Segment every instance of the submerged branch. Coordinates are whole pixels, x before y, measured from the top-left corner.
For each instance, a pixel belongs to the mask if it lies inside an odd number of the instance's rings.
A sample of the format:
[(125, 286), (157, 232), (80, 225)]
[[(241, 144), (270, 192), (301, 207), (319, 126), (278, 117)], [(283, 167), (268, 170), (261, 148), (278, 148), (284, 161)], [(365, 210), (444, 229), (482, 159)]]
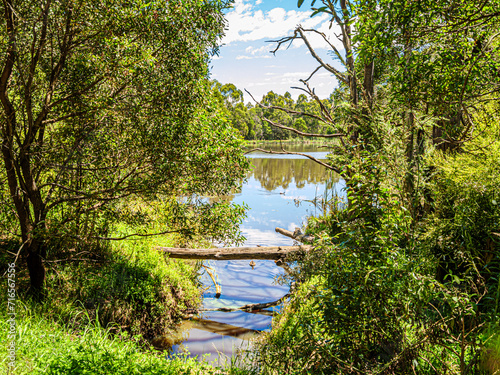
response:
[(275, 301), (264, 303), (247, 304), (243, 306), (235, 308), (226, 307), (216, 308), (205, 308), (186, 310), (183, 312), (186, 314), (197, 314), (198, 312), (215, 311), (229, 312), (236, 311), (250, 311), (259, 310), (278, 305), (282, 303), (286, 299), (290, 296), (289, 292), (279, 299)]

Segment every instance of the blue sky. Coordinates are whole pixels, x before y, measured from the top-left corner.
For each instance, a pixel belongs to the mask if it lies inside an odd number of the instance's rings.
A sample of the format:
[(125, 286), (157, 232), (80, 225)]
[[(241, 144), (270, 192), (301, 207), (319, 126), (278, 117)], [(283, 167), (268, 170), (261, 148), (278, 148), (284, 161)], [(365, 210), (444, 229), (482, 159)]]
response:
[[(291, 90), (292, 86), (304, 87), (299, 80), (304, 79), (319, 65), (312, 57), (303, 42), (297, 40), (287, 49), (280, 50), (274, 55), (270, 52), (277, 44), (266, 42), (292, 34), (296, 26), (300, 24), (305, 28), (313, 28), (324, 32), (329, 38), (330, 42), (340, 49), (341, 45), (334, 34), (340, 32), (334, 27), (329, 29), (329, 19), (323, 14), (311, 18), (310, 1), (305, 1), (303, 7), (297, 8), (297, 0), (235, 0), (233, 7), (225, 13), (228, 23), (225, 37), (221, 41), (222, 45), (219, 57), (214, 57), (211, 64), (212, 78), (224, 83), (234, 83), (240, 90), (247, 89), (258, 101), (269, 91), (283, 94), (288, 90), (295, 99), (301, 92), (297, 90)], [(323, 69), (318, 71), (310, 82), (320, 98), (327, 98), (337, 84), (336, 78)], [(330, 56), (326, 43), (317, 37), (311, 35), (310, 42), (326, 62), (340, 69), (339, 64)], [(251, 98), (245, 94), (245, 102)]]

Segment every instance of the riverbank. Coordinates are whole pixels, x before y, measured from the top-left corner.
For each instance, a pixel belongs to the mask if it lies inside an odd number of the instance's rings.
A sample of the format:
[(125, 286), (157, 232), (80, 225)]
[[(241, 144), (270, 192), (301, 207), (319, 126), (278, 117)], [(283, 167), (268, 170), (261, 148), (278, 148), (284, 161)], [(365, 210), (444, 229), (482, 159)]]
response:
[[(9, 367), (4, 359), (10, 358), (7, 345), (1, 345), (0, 350), (0, 356), (3, 360), (2, 367), (10, 374), (16, 375), (33, 374), (112, 374), (116, 375), (127, 374), (142, 374), (146, 375), (161, 374), (221, 374), (219, 370), (205, 363), (186, 357), (179, 357), (169, 358), (165, 354), (145, 347), (140, 344), (140, 338), (128, 335), (126, 331), (118, 333), (111, 328), (103, 328), (98, 321), (92, 321), (87, 315), (83, 316), (73, 315), (73, 321), (85, 322), (78, 329), (73, 326), (73, 322), (62, 324), (40, 315), (25, 305), (19, 303), (17, 307), (16, 326), (18, 334), (15, 343), (15, 368)], [(10, 325), (3, 313), (0, 322), (0, 341), (8, 343), (10, 339), (7, 334)]]
[[(14, 306), (16, 335), (15, 346), (15, 370), (10, 371), (8, 365), (9, 352), (7, 344), (0, 347), (0, 355), (9, 374), (65, 373), (78, 374), (88, 373), (103, 374), (192, 374), (233, 373), (230, 365), (228, 369), (217, 369), (205, 362), (183, 356), (166, 360), (169, 348), (183, 339), (173, 334), (176, 325), (180, 320), (183, 310), (197, 307), (201, 301), (201, 291), (198, 276), (200, 264), (194, 261), (170, 260), (153, 248), (160, 245), (174, 246), (179, 244), (180, 239), (173, 234), (116, 241), (100, 248), (72, 249), (65, 251), (66, 257), (47, 255), (46, 295), (42, 302), (34, 303), (26, 295), (29, 285), (28, 273), (22, 268), (16, 267), (14, 279), (16, 294), (12, 304), (8, 306), (6, 293), (9, 289), (6, 277), (1, 280), (2, 299), (0, 305), (3, 312), (0, 321), (0, 338), (5, 344), (10, 338), (8, 309)], [(15, 253), (18, 245), (13, 241), (2, 240), (2, 263), (6, 268), (11, 260), (7, 252)], [(134, 232), (133, 227), (122, 224), (116, 227), (112, 236), (123, 236)], [(158, 352), (153, 344), (162, 347)]]

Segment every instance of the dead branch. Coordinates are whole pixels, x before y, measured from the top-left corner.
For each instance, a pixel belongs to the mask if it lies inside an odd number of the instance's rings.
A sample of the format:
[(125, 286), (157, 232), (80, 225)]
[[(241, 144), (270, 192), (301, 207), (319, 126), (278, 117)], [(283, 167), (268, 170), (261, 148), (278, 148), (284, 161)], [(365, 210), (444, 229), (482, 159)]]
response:
[(291, 131), (302, 136), (314, 137), (325, 138), (337, 138), (345, 136), (343, 133), (328, 134), (306, 133), (290, 127), (276, 123), (264, 117), (262, 119), (267, 122), (271, 125), (279, 128)]
[(267, 106), (257, 101), (249, 91), (245, 89), (245, 92), (247, 92), (257, 105), (262, 108), (269, 109), (274, 109), (282, 111), (289, 114), (303, 116), (310, 117), (318, 120), (324, 123), (329, 123), (329, 122), (320, 116), (305, 112), (292, 110), (287, 108), (276, 106)]
[(313, 242), (315, 238), (314, 236), (306, 235), (301, 232), (299, 228), (296, 228), (294, 232), (292, 232), (282, 228), (276, 227), (275, 230), (276, 232), (293, 239), (300, 242), (305, 243), (311, 243)]
[(293, 36), (287, 37), (277, 40), (270, 41), (272, 42), (278, 43), (276, 49), (272, 51), (274, 53), (280, 48), (282, 44), (289, 42), (293, 42), (293, 40), (298, 39), (302, 39), (313, 57), (322, 67), (334, 75), (338, 80), (348, 84), (348, 81), (342, 72), (339, 71), (335, 68), (329, 64), (324, 62), (311, 45), (309, 41), (304, 33), (305, 30), (299, 25), (295, 30)]
[(184, 311), (185, 314), (195, 314), (199, 312), (206, 311), (220, 311), (224, 312), (241, 311), (250, 311), (259, 310), (278, 305), (282, 303), (286, 299), (290, 296), (289, 292), (279, 299), (275, 301), (265, 303), (261, 303), (249, 304), (239, 307), (235, 308), (224, 307), (218, 308), (204, 308), (189, 310)]
[(255, 148), (251, 150), (250, 150), (244, 153), (246, 154), (250, 153), (254, 151), (260, 151), (265, 153), (276, 154), (281, 154), (298, 155), (306, 157), (323, 166), (340, 174), (341, 172), (342, 171), (338, 168), (325, 163), (314, 157), (303, 153), (296, 152), (284, 151), (280, 152), (267, 150), (259, 148)]
[(338, 58), (342, 64), (342, 65), (346, 66), (346, 63), (344, 59), (341, 55), (337, 48), (330, 42), (324, 33), (314, 29), (304, 29), (304, 31), (309, 32), (313, 32), (320, 35), (324, 40), (330, 47), (334, 53)]

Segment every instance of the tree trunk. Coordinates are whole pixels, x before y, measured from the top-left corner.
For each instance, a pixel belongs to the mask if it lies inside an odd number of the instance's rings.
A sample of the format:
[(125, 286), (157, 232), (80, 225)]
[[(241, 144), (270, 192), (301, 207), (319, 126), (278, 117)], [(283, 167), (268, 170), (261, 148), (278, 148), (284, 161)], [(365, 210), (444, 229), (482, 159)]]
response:
[(414, 116), (413, 112), (408, 112), (406, 120), (408, 132), (408, 136), (406, 144), (406, 156), (407, 168), (404, 187), (405, 193), (408, 199), (410, 210), (412, 217), (415, 217), (414, 194), (414, 175), (415, 171), (414, 154), (414, 135), (415, 131), (414, 126)]
[(364, 65), (364, 80), (363, 84), (366, 97), (367, 106), (368, 108), (372, 108), (373, 99), (374, 91), (374, 60), (371, 60), (371, 62)]
[(43, 263), (43, 259), (45, 256), (45, 252), (44, 245), (40, 240), (33, 239), (31, 243), (27, 248), (27, 265), (29, 273), (31, 286), (30, 288), (30, 292), (35, 298), (40, 299), (43, 297), (43, 288), (45, 277), (45, 268)]

